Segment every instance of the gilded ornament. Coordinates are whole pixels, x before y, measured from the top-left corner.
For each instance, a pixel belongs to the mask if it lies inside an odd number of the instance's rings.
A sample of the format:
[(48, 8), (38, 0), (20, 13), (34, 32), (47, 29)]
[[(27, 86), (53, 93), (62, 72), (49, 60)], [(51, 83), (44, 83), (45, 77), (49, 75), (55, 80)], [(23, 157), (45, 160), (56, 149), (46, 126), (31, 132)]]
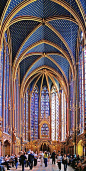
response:
[(0, 131), (0, 139), (2, 136), (2, 131)]

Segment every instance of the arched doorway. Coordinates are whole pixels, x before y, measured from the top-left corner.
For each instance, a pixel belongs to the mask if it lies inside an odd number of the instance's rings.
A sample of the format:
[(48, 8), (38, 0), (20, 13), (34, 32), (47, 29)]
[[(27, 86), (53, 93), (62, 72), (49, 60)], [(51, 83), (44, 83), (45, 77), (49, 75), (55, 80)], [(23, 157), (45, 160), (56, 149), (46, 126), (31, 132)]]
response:
[(50, 149), (48, 144), (44, 143), (42, 143), (40, 149), (40, 150), (44, 152), (45, 151), (49, 151), (50, 153)]
[(51, 153), (51, 147), (50, 143), (46, 140), (42, 140), (44, 141), (41, 141), (39, 147), (39, 151), (44, 151), (42, 152), (47, 151)]
[(9, 155), (10, 157), (10, 144), (7, 139), (4, 143), (4, 156)]

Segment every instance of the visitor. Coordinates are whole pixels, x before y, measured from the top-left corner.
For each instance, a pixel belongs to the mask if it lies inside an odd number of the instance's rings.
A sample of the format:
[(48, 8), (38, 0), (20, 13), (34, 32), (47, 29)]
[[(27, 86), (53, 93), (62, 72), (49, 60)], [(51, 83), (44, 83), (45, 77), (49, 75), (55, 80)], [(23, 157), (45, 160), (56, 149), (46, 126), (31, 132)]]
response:
[(34, 156), (32, 151), (31, 150), (29, 156), (28, 154), (28, 159), (30, 170), (32, 170), (33, 166)]
[(28, 153), (25, 152), (26, 159), (25, 166), (26, 167), (28, 167)]
[(85, 156), (83, 163), (82, 161), (82, 167), (81, 165), (82, 171), (86, 171), (86, 158)]
[(62, 157), (60, 153), (59, 153), (57, 157), (57, 161), (59, 170), (60, 171), (61, 169)]
[(7, 154), (5, 158), (3, 158), (3, 163), (2, 161), (1, 165), (5, 165), (7, 168), (7, 170), (10, 170), (11, 165), (10, 167), (9, 163), (9, 159)]
[(79, 155), (78, 154), (76, 158), (77, 162), (78, 163), (80, 159)]
[(44, 153), (44, 161), (45, 167), (47, 167), (48, 155), (46, 151)]
[(18, 158), (16, 154), (15, 157), (15, 164), (17, 170), (18, 164)]
[(63, 157), (64, 170), (65, 171), (67, 170), (67, 165), (69, 162), (69, 160), (67, 156), (66, 155), (65, 153)]
[(24, 153), (23, 151), (22, 154), (20, 157), (22, 167), (22, 171), (24, 171), (24, 166), (26, 158), (25, 154)]
[(37, 150), (34, 155), (34, 166), (38, 165), (37, 164), (37, 159), (38, 157)]
[(5, 170), (4, 166), (0, 165), (0, 171), (5, 171)]
[(14, 167), (14, 165), (15, 157), (13, 153), (10, 158), (12, 160), (10, 160), (12, 164), (12, 167)]
[(52, 165), (54, 161), (54, 165), (55, 164), (55, 160), (56, 156), (55, 150), (54, 150), (51, 156), (52, 160)]
[(77, 166), (77, 171), (82, 171), (82, 164), (80, 160), (79, 159)]
[(43, 166), (43, 161), (44, 155), (42, 151), (41, 150), (39, 154), (40, 164), (41, 162), (40, 166)]
[(77, 163), (76, 161), (74, 171), (77, 171)]

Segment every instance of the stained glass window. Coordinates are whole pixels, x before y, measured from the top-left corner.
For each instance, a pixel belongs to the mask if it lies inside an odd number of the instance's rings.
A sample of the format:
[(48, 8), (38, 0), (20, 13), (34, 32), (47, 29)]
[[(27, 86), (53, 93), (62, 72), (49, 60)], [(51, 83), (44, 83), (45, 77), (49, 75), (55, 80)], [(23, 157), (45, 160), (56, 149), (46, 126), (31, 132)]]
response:
[(59, 100), (55, 87), (52, 88), (51, 97), (51, 136), (52, 140), (58, 140), (59, 134)]
[[(2, 73), (1, 84), (1, 90), (0, 94), (1, 92), (0, 98), (2, 95), (2, 91), (3, 93), (3, 110), (4, 124), (3, 122), (4, 128), (4, 132), (8, 133), (9, 121), (9, 55), (8, 46), (7, 39), (7, 35), (5, 32), (5, 37), (4, 44), (1, 54), (1, 65), (2, 63), (1, 68), (2, 66), (1, 70), (2, 69), (1, 75)], [(1, 113), (2, 111), (2, 106), (1, 108)]]
[(21, 98), (21, 124), (20, 122), (21, 130), (21, 134), (23, 131), (23, 112), (22, 108), (23, 104), (23, 98)]
[(63, 90), (62, 89), (61, 103), (61, 141), (65, 141), (66, 137), (66, 100), (65, 95)]
[(84, 62), (83, 64), (84, 58), (84, 52), (82, 51), (82, 47), (80, 44), (80, 48), (79, 61), (79, 100), (80, 114), (79, 118), (80, 120), (79, 127), (80, 133), (83, 133), (84, 129), (84, 80), (83, 82), (84, 76)]
[(0, 64), (0, 81), (1, 79), (0, 86), (0, 115), (2, 118), (2, 97), (3, 83), (3, 65), (4, 53), (3, 54), (4, 48), (2, 48), (1, 55), (0, 61), (1, 59)]
[(6, 83), (6, 131), (8, 134), (8, 127), (9, 117), (8, 119), (9, 115), (9, 107), (8, 109), (9, 101), (9, 59), (8, 46), (6, 48), (6, 52), (7, 56), (6, 54), (7, 58), (7, 69), (6, 73), (7, 71), (6, 76), (6, 80), (7, 78)]
[(7, 67), (7, 63), (6, 50), (6, 46), (5, 49), (5, 56), (4, 56), (5, 58), (5, 62), (4, 67), (5, 65), (4, 70), (4, 132), (6, 132), (6, 75)]
[(55, 124), (56, 126), (55, 121), (56, 117), (55, 116), (56, 111), (55, 102), (55, 93), (54, 91), (51, 95), (51, 129), (52, 127), (51, 136), (52, 140), (55, 140), (55, 132), (56, 134), (55, 128)]
[(47, 119), (49, 115), (49, 94), (48, 90), (46, 86), (44, 86), (41, 92), (41, 117), (44, 118), (44, 115)]
[[(28, 142), (28, 89), (24, 95), (24, 140), (27, 140)], [(21, 102), (22, 102), (22, 101), (21, 100)], [(21, 112), (22, 112), (22, 111), (21, 110)], [(23, 123), (22, 122), (22, 124), (23, 124)]]
[(85, 45), (84, 52), (84, 61), (85, 73), (85, 129), (86, 127), (86, 47)]
[(16, 102), (17, 104), (16, 99), (16, 82), (15, 80), (14, 87), (14, 93), (15, 91), (14, 96), (14, 102), (15, 106), (14, 115), (14, 126), (16, 130)]
[(24, 141), (25, 139), (25, 132), (27, 131), (25, 131), (26, 119), (26, 106), (25, 108), (26, 102), (26, 94), (24, 94)]
[(34, 91), (32, 94), (31, 101), (31, 115), (30, 113), (31, 122), (30, 120), (31, 126), (31, 140), (38, 139), (38, 99), (39, 101), (38, 94), (38, 88), (36, 87), (35, 86)]
[(28, 89), (26, 92), (26, 137), (25, 137), (27, 141), (28, 139)]
[[(16, 78), (14, 82), (14, 102), (15, 106), (14, 115), (14, 121), (15, 133), (17, 134), (15, 134), (18, 138), (19, 136), (20, 130), (20, 126), (18, 125), (22, 124), (20, 122), (20, 94), (19, 96), (20, 92), (19, 79), (19, 69), (16, 74)], [(23, 104), (22, 105), (23, 107)]]
[(59, 98), (57, 92), (56, 94), (56, 139), (58, 142), (59, 138)]
[(72, 134), (74, 130), (74, 89), (73, 80), (73, 76), (71, 72), (71, 76), (70, 89), (70, 134)]
[(49, 138), (49, 128), (47, 124), (45, 123), (44, 123), (41, 128), (41, 134), (43, 138)]

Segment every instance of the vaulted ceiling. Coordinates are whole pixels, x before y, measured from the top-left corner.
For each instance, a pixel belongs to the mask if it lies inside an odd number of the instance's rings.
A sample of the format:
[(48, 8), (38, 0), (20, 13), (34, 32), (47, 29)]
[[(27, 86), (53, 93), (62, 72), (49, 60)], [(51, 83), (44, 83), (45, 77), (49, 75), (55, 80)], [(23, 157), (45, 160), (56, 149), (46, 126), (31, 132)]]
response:
[[(31, 78), (34, 83), (38, 78), (37, 85), (41, 84), (41, 81), (44, 80), (44, 82), (49, 82), (49, 85), (59, 82), (60, 84), (61, 77), (64, 81), (66, 86), (68, 86), (69, 78), (69, 72), (70, 68), (75, 77), (76, 63), (76, 52), (78, 32), (80, 29), (83, 33), (85, 29), (86, 2), (86, 0), (3, 0), (1, 3), (1, 9), (0, 13), (1, 17), (1, 28), (2, 36), (8, 29), (10, 32), (11, 41), (12, 49), (12, 61), (15, 75), (18, 66), (20, 66), (20, 83), (23, 84), (26, 80), (26, 84)], [(29, 79), (28, 77), (31, 75)]]

